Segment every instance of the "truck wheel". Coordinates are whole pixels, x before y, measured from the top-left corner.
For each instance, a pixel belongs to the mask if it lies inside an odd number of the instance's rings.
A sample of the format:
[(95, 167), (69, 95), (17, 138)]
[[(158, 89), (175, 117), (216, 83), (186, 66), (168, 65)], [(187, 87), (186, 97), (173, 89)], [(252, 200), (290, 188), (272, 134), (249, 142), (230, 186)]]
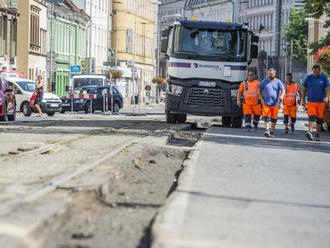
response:
[(54, 116), (55, 114), (55, 112), (50, 112), (46, 114), (49, 116)]
[(186, 122), (187, 116), (186, 114), (176, 114), (176, 119), (178, 122), (179, 123), (183, 123), (184, 124)]
[(233, 117), (232, 123), (232, 127), (235, 128), (241, 128), (242, 126), (243, 121), (242, 117)]
[(232, 118), (229, 116), (223, 116), (222, 119), (222, 126), (225, 127), (230, 127), (230, 126), (232, 122)]
[(22, 108), (23, 115), (27, 117), (31, 116), (32, 110), (29, 103), (28, 102), (24, 102), (22, 105), (21, 110)]
[(171, 113), (168, 111), (166, 111), (166, 122), (169, 123), (176, 123), (176, 115), (177, 114)]

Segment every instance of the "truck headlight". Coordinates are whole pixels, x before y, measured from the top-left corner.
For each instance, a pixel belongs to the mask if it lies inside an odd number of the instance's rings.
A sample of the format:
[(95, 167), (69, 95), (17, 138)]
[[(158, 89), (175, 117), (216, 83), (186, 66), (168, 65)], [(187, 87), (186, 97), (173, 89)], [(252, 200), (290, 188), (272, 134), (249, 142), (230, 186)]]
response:
[(236, 88), (235, 90), (231, 90), (231, 96), (232, 98), (236, 98), (238, 93), (238, 91)]
[(169, 92), (172, 94), (177, 95), (181, 95), (183, 90), (183, 87), (181, 86), (176, 85), (172, 84), (170, 85), (169, 86)]

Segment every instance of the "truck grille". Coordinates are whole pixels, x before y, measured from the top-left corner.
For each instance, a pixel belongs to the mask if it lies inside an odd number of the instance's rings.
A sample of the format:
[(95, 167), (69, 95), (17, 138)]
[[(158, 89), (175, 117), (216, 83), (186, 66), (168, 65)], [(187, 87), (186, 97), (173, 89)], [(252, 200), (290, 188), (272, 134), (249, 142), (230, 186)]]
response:
[(191, 88), (188, 92), (187, 103), (190, 104), (197, 105), (218, 106), (227, 106), (231, 104), (230, 100), (230, 91), (222, 90), (223, 89), (207, 88)]

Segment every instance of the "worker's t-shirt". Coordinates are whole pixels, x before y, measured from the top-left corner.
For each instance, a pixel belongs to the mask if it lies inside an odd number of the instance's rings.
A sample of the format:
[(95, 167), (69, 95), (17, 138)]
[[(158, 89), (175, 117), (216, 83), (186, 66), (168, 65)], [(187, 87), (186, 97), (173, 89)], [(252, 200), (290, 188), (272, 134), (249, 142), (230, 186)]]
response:
[(263, 95), (264, 103), (265, 104), (268, 106), (279, 106), (280, 104), (280, 98), (279, 100), (281, 90), (284, 89), (284, 86), (281, 80), (275, 78), (272, 82), (268, 79), (264, 79), (261, 83), (259, 89), (263, 91)]
[(323, 102), (326, 95), (325, 88), (329, 87), (329, 82), (326, 76), (322, 74), (317, 78), (315, 78), (313, 74), (307, 76), (303, 85), (306, 89), (307, 87), (307, 101), (312, 102)]

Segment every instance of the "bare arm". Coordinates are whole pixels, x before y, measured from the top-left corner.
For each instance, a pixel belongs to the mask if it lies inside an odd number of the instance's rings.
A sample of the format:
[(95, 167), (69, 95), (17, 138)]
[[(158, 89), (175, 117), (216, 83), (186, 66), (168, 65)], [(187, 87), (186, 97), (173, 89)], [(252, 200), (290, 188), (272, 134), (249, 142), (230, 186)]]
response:
[(241, 104), (241, 101), (240, 100), (241, 96), (241, 92), (239, 91), (238, 90), (237, 97), (237, 104), (240, 108)]
[(280, 93), (280, 97), (279, 98), (281, 103), (282, 103), (285, 95), (285, 89), (283, 89), (285, 88), (281, 89)]
[(305, 87), (303, 87), (302, 92), (302, 104), (304, 104), (305, 106), (306, 102), (305, 100), (306, 96), (307, 88)]
[(258, 94), (259, 98), (263, 104), (263, 99), (262, 95), (263, 93), (261, 89), (258, 89)]

